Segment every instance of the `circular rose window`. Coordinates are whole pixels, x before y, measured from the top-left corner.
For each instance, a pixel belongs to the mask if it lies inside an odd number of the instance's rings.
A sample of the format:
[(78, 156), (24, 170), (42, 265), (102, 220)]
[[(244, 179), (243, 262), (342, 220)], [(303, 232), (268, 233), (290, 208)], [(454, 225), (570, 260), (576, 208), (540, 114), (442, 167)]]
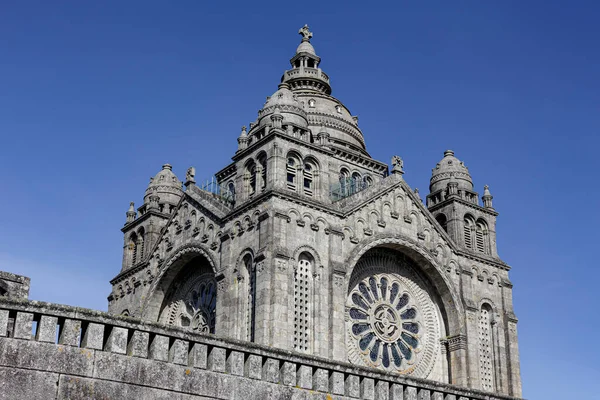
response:
[(404, 374), (413, 374), (420, 377), (427, 377), (433, 365), (437, 351), (439, 335), (439, 327), (436, 313), (433, 303), (426, 292), (412, 279), (410, 271), (401, 273), (362, 273), (360, 279), (355, 279), (349, 293), (347, 305), (347, 339), (350, 361), (356, 364), (383, 369)]

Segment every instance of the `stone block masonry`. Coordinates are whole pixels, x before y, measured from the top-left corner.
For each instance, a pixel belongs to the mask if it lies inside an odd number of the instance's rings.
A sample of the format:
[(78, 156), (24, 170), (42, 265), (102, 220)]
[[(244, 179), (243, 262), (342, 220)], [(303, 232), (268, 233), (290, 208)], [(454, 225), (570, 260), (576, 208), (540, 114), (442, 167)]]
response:
[(84, 309), (40, 302), (4, 299), (0, 303), (1, 326), (9, 326), (0, 338), (0, 400), (41, 399), (169, 399), (351, 399), (395, 400), (410, 399), (509, 400), (513, 397), (500, 396), (419, 379), (413, 379), (316, 357), (235, 340), (225, 340), (212, 335), (195, 334), (185, 330)]

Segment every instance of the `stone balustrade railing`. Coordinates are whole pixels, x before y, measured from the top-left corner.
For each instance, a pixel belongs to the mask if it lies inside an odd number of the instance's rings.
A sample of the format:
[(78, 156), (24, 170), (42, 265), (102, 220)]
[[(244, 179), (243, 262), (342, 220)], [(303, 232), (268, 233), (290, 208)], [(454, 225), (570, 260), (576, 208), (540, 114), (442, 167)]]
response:
[(306, 399), (435, 400), (498, 400), (511, 398), (418, 379), (404, 377), (297, 353), (275, 349), (262, 345), (200, 334), (125, 317), (79, 308), (39, 302), (0, 299), (0, 388), (0, 399), (110, 399), (114, 398), (177, 399), (215, 398), (222, 399)]

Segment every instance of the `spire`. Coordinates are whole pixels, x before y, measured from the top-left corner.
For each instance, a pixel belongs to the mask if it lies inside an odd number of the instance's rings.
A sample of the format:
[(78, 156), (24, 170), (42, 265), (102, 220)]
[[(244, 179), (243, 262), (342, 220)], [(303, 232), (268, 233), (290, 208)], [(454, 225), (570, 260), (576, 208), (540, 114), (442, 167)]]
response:
[(130, 205), (128, 210), (126, 213), (126, 223), (129, 223), (134, 221), (136, 217), (136, 212), (134, 206), (134, 202), (130, 202)]
[(490, 192), (489, 190), (489, 186), (485, 184), (484, 189), (484, 193), (482, 197), (482, 200), (485, 208), (493, 209), (492, 201), (493, 197)]
[(247, 130), (246, 126), (243, 126), (239, 137), (238, 138), (238, 151), (242, 150), (246, 148), (247, 148), (247, 144), (248, 138)]

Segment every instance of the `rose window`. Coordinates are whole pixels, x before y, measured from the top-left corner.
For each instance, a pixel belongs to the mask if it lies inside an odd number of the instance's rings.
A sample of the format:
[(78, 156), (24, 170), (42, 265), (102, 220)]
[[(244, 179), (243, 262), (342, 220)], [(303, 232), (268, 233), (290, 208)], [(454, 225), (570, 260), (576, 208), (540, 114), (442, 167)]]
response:
[(352, 363), (408, 375), (427, 378), (432, 368), (439, 343), (439, 325), (434, 305), (427, 293), (420, 285), (421, 281), (408, 266), (398, 273), (375, 273), (379, 270), (399, 270), (397, 258), (383, 257), (377, 260), (379, 265), (373, 265), (373, 260), (368, 260), (362, 265), (357, 265), (358, 277), (352, 279), (347, 301), (347, 329), (346, 333), (349, 359)]

